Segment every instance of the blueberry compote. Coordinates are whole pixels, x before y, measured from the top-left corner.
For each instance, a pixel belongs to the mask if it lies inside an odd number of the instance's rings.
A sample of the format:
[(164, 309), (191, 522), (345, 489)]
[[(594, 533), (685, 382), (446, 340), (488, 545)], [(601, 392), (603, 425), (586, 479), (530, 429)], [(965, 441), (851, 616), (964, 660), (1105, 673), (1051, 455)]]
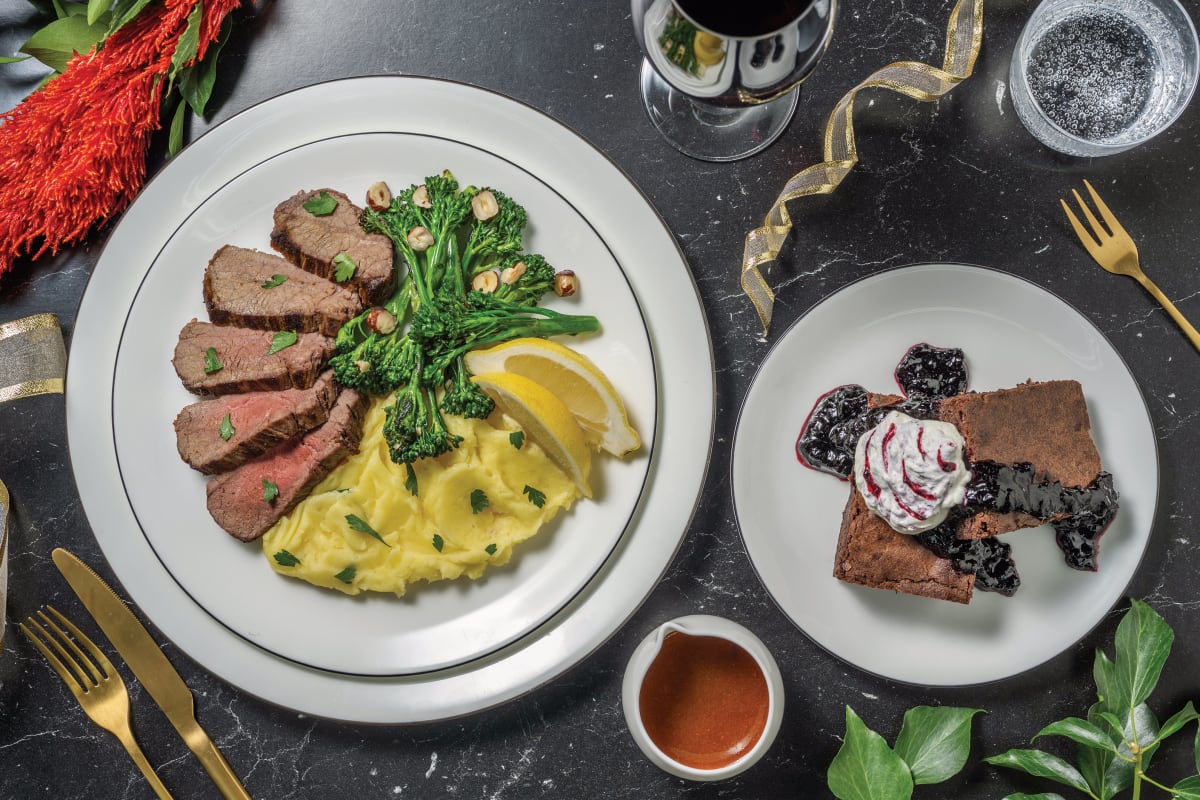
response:
[[(967, 540), (956, 537), (960, 521), (983, 509), (1003, 513), (1022, 511), (1042, 520), (1051, 520), (1057, 542), (1069, 566), (1083, 570), (1095, 570), (1098, 540), (1117, 512), (1117, 496), (1110, 474), (1102, 471), (1088, 487), (1062, 487), (1059, 483), (1037, 481), (1032, 465), (1025, 463), (1008, 465), (985, 461), (971, 463), (972, 477), (962, 506), (954, 510), (943, 524), (917, 535), (920, 542), (940, 557), (950, 559), (956, 571), (976, 575), (975, 588), (1011, 596), (1021, 583), (1011, 556), (1011, 546), (995, 537)], [(937, 419), (940, 400), (967, 391), (967, 373), (963, 350), (920, 343), (908, 349), (895, 370), (895, 379), (904, 396), (900, 402), (883, 407), (870, 407), (867, 390), (858, 385), (841, 386), (820, 397), (807, 418), (796, 444), (798, 458), (807, 466), (847, 479), (853, 470), (856, 443), (863, 434), (875, 427), (890, 410), (900, 410), (917, 419)]]

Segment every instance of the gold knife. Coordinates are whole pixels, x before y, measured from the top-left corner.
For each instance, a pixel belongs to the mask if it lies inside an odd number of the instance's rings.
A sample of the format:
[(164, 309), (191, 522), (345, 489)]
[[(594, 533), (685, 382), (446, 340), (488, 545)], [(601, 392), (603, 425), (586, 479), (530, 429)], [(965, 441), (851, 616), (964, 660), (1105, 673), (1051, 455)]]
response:
[(51, 555), (59, 570), (141, 683), (164, 713), (202, 765), (226, 800), (250, 800), (249, 796), (218, 749), (195, 719), (193, 695), (158, 645), (138, 619), (107, 583), (75, 555), (62, 548), (56, 548)]

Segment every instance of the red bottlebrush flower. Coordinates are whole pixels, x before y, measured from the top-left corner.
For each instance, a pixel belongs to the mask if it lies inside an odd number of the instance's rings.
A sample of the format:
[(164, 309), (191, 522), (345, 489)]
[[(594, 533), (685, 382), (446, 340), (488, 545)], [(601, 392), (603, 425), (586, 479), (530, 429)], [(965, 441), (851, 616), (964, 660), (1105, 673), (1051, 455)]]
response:
[[(163, 0), (148, 6), (134, 19), (107, 38), (100, 49), (72, 58), (64, 71), (0, 118), (0, 278), (10, 269), (17, 258), (31, 253), (34, 258), (78, 242), (94, 227), (124, 210), (142, 188), (146, 170), (145, 158), (151, 135), (160, 127), (163, 92), (173, 55), (198, 0)], [(242, 0), (209, 0), (205, 1), (195, 62), (201, 60), (218, 36), (225, 18)]]

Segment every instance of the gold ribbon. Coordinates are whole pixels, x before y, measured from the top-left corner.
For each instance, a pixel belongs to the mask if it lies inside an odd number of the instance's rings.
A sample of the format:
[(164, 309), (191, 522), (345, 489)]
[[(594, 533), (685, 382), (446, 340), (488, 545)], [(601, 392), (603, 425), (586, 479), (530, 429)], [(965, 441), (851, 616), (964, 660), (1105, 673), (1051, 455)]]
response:
[(58, 320), (53, 314), (40, 314), (0, 324), (0, 403), (46, 393), (63, 393), (66, 353)]
[(826, 126), (824, 141), (824, 162), (809, 167), (789, 179), (765, 218), (762, 226), (751, 231), (746, 237), (741, 272), (741, 285), (759, 313), (764, 335), (769, 331), (775, 295), (761, 272), (762, 267), (776, 259), (792, 228), (792, 222), (786, 203), (800, 197), (832, 193), (858, 161), (853, 126), (853, 105), (858, 92), (870, 88), (885, 88), (918, 100), (927, 102), (936, 100), (971, 75), (981, 45), (983, 33), (983, 0), (959, 0), (951, 14), (947, 32), (946, 49), (942, 69), (918, 62), (896, 62), (879, 69), (843, 96), (831, 114)]
[(2, 653), (3, 644), (5, 636), (8, 573), (7, 568), (8, 557), (7, 553), (8, 541), (8, 516), (11, 503), (9, 493), (4, 483), (0, 480), (0, 653)]

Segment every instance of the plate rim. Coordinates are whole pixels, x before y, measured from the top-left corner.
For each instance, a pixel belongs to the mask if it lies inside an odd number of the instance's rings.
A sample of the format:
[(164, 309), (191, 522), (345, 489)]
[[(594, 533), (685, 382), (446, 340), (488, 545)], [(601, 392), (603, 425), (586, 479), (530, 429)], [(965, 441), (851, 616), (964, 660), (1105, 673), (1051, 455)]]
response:
[[(642, 218), (661, 247), (678, 266), (664, 279), (685, 289), (690, 286), (694, 304), (688, 304), (684, 321), (695, 360), (707, 367), (686, 381), (703, 380), (703, 399), (698, 415), (708, 417), (708, 435), (699, 451), (688, 456), (700, 468), (688, 476), (692, 502), (669, 514), (680, 530), (664, 544), (653, 546), (654, 564), (649, 572), (643, 567), (638, 575), (640, 587), (630, 602), (623, 596), (601, 623), (591, 619), (592, 631), (581, 636), (580, 648), (554, 655), (552, 666), (523, 664), (526, 679), (499, 681), (494, 690), (452, 702), (425, 705), (419, 709), (368, 708), (360, 701), (358, 710), (331, 712), (325, 705), (291, 701), (254, 688), (228, 675), (228, 670), (212, 666), (212, 660), (199, 657), (161, 624), (162, 613), (149, 614), (145, 584), (131, 590), (128, 573), (123, 578), (120, 548), (102, 534), (95, 537), (122, 587), (164, 634), (206, 670), (248, 694), (283, 707), (331, 719), (369, 723), (400, 724), (450, 718), (488, 709), (537, 688), (577, 665), (619, 631), (650, 594), (672, 562), (687, 533), (701, 500), (711, 459), (716, 423), (716, 377), (711, 332), (699, 288), (675, 236), (645, 193), (613, 159), (567, 125), (535, 107), (497, 91), (450, 79), (402, 75), (374, 75), (341, 78), (304, 85), (262, 100), (242, 110), (198, 137), (177, 158), (201, 145), (220, 130), (231, 131), (255, 122), (269, 104), (286, 102), (305, 92), (325, 93), (333, 87), (364, 91), (380, 87), (384, 96), (425, 91), (464, 92), (476, 99), (514, 113), (516, 121), (550, 131), (565, 149), (588, 158), (617, 192), (645, 206)], [(476, 671), (491, 670), (523, 651), (548, 647), (544, 641), (562, 636), (562, 629), (574, 620), (596, 616), (595, 611), (584, 608), (592, 597), (603, 592), (632, 546), (629, 535), (623, 535), (602, 567), (577, 596), (526, 635), (475, 663), (413, 676), (348, 676), (293, 665), (293, 671), (345, 679), (342, 690), (369, 694), (378, 684), (402, 685), (428, 683), (414, 678), (454, 681)], [(653, 311), (646, 310), (647, 336), (654, 364), (659, 402), (656, 407), (655, 440), (662, 447), (648, 469), (647, 486), (664, 480), (660, 467), (667, 447), (669, 395), (675, 393), (660, 366), (663, 340), (677, 338), (654, 324)], [(97, 513), (93, 488), (83, 474), (88, 466), (81, 463), (79, 437), (71, 435), (82, 423), (78, 406), (69, 399), (80, 393), (81, 368), (67, 370), (67, 396), (68, 456), (80, 490), (80, 500), (89, 519)], [(539, 160), (530, 162), (525, 147), (512, 145), (497, 155), (513, 162), (559, 193), (563, 184), (546, 175), (556, 171)], [(89, 306), (98, 303), (94, 269), (77, 307), (76, 324), (91, 321)], [(137, 206), (136, 200), (121, 216), (97, 258), (98, 266)], [(623, 268), (640, 306), (647, 306), (646, 288)], [(153, 175), (138, 199), (151, 195), (169, 171), (170, 165)], [(647, 503), (639, 503), (633, 515), (635, 527), (648, 513)], [(420, 133), (426, 128), (399, 124), (395, 132)], [(695, 336), (702, 330), (706, 347), (695, 348)], [(263, 653), (255, 644), (243, 642), (242, 646)], [(591, 225), (594, 218), (581, 208), (580, 212)], [(72, 338), (72, 352), (79, 348), (80, 338)], [(663, 281), (663, 277), (649, 277), (643, 282)], [(614, 254), (618, 264), (626, 260)], [(576, 621), (574, 628), (588, 623)], [(194, 636), (187, 639), (194, 647)]]
[(757, 367), (740, 400), (731, 443), (729, 471), (729, 494), (743, 551), (764, 591), (780, 614), (810, 642), (839, 662), (872, 677), (907, 686), (930, 688), (965, 688), (987, 686), (1028, 674), (1061, 657), (1093, 633), (1121, 600), (1140, 571), (1148, 552), (1161, 496), (1161, 453), (1156, 437), (1150, 436), (1155, 472), (1154, 495), (1149, 512), (1149, 528), (1128, 578), (1112, 603), (1079, 635), (1042, 660), (1006, 674), (975, 681), (932, 682), (896, 676), (858, 664), (817, 639), (796, 621), (771, 590), (751, 552), (743, 524), (736, 494), (736, 451), (748, 400), (769, 360), (791, 332), (817, 308), (845, 291), (869, 281), (883, 279), (899, 272), (951, 268), (977, 271), (1017, 282), (1049, 296), (1069, 309), (1088, 325), (1116, 356), (1141, 402), (1150, 430), (1154, 433), (1154, 422), (1144, 393), (1126, 359), (1094, 321), (1057, 293), (1020, 275), (997, 268), (973, 263), (944, 260), (896, 265), (857, 277), (808, 305), (787, 327), (770, 346)]

